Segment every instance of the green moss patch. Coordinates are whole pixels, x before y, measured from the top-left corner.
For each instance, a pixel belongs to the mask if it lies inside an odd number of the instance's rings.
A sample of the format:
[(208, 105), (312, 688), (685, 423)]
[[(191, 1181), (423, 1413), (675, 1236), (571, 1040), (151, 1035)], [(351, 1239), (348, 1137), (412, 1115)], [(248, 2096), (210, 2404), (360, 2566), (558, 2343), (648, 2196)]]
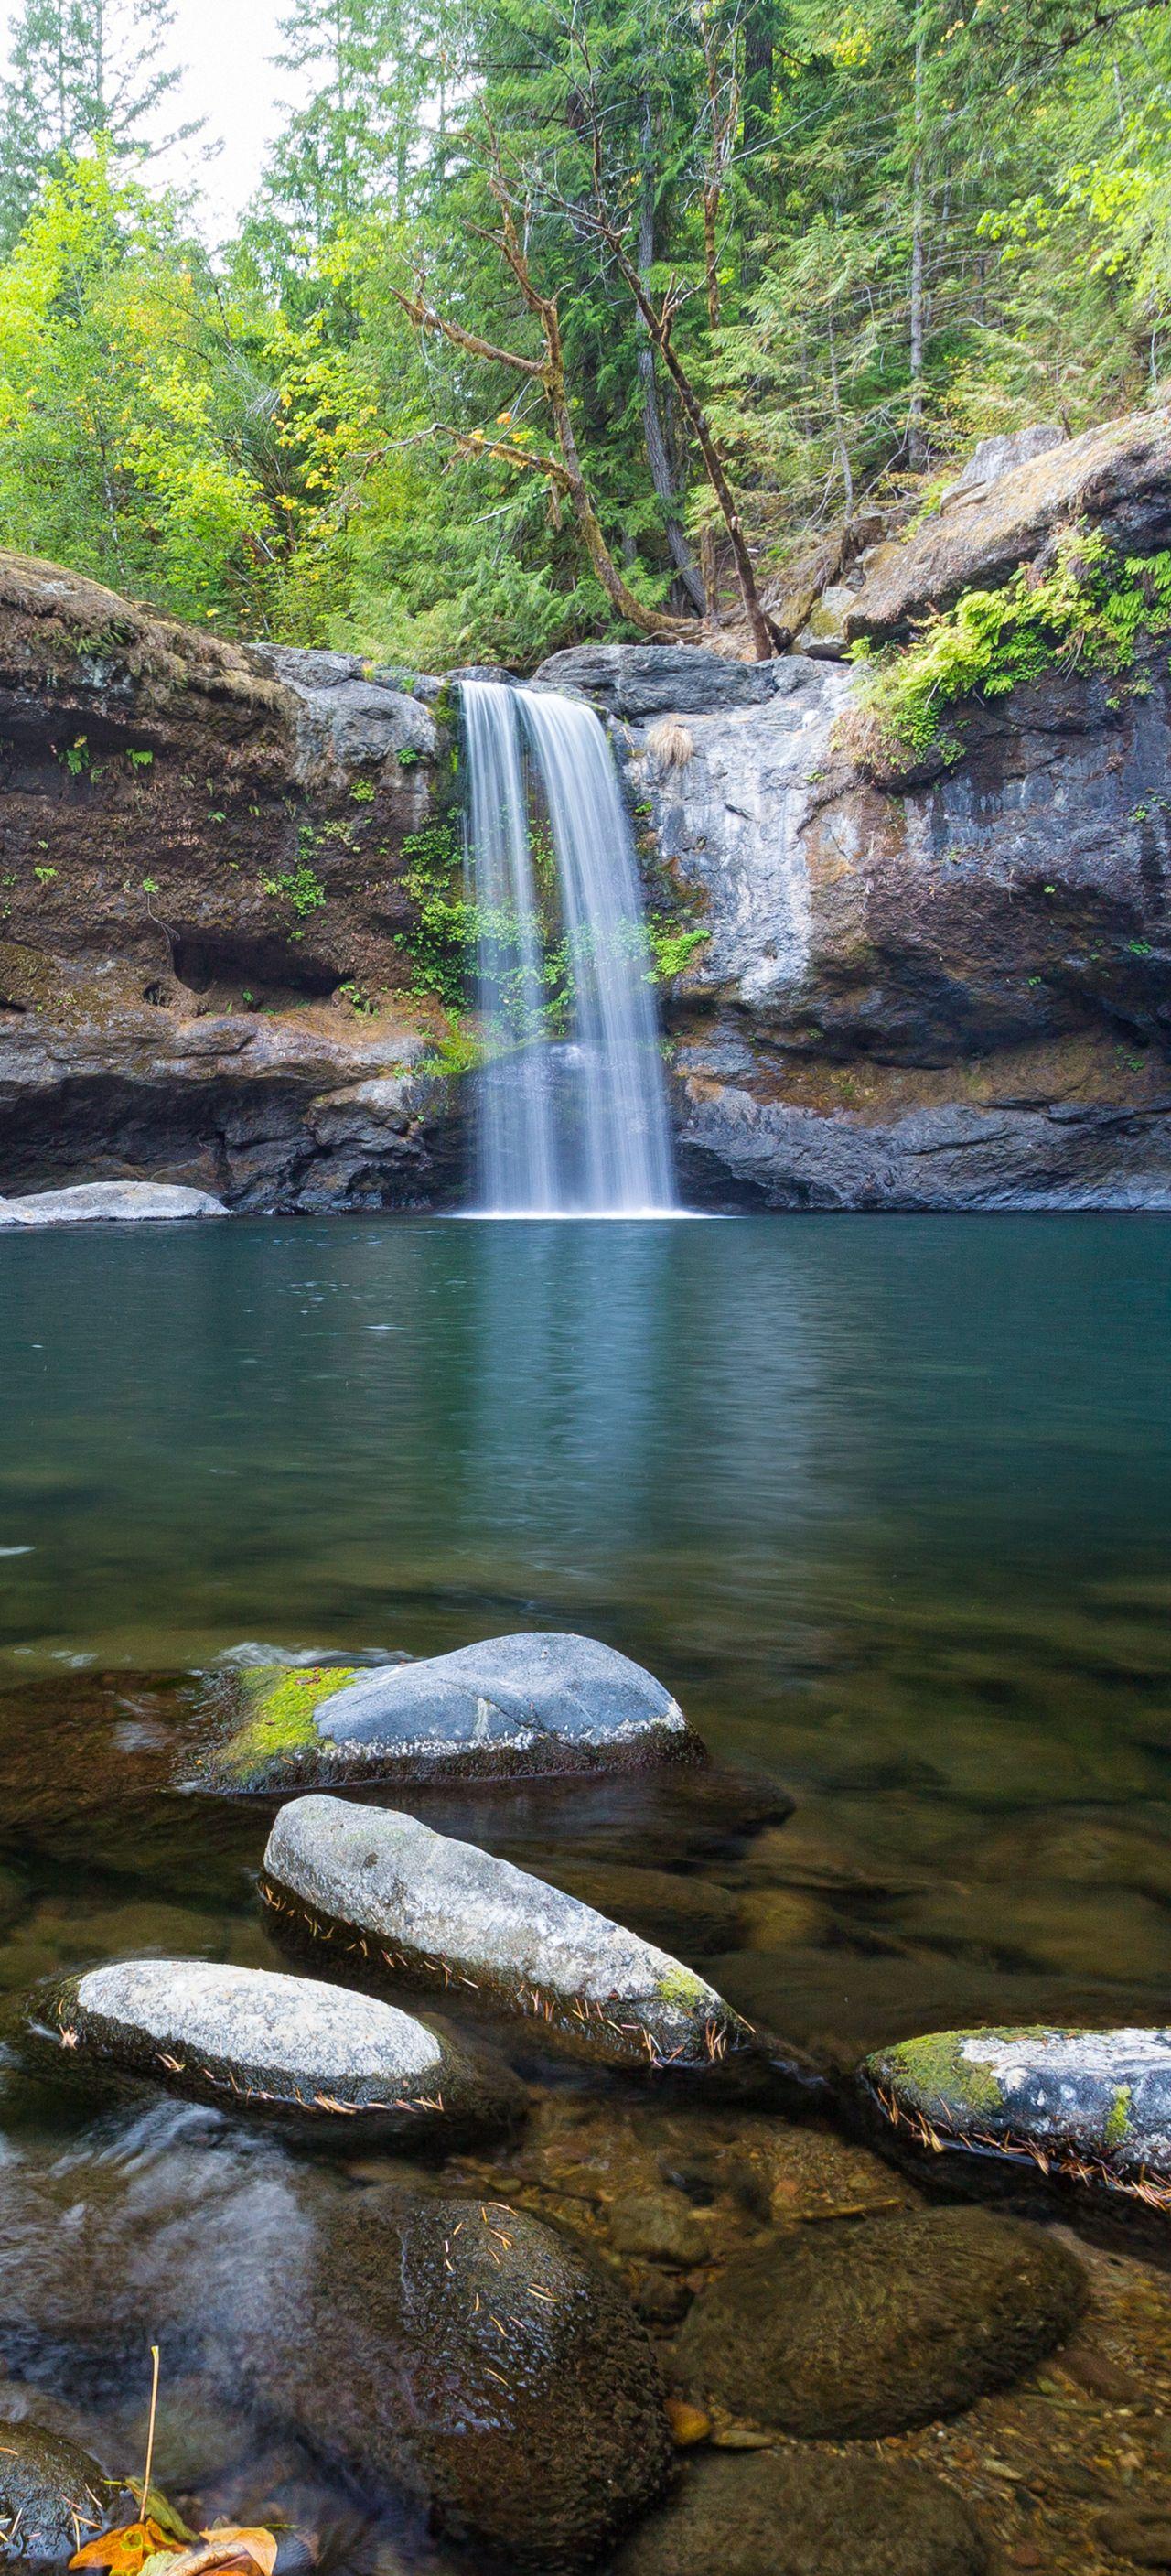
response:
[(964, 741), (945, 719), (965, 701), (994, 699), (1052, 669), (1080, 669), (1126, 677), (1144, 644), (1171, 630), (1171, 552), (1119, 559), (1100, 532), (1071, 530), (1058, 542), (1053, 568), (1040, 579), (1024, 566), (1001, 589), (968, 591), (952, 609), (929, 618), (916, 641), (904, 649), (874, 657), (864, 646), (855, 651), (865, 670), (858, 707), (889, 745), (919, 753), (936, 752), (950, 765), (963, 757)]
[(983, 2112), (999, 2110), (1004, 2100), (1001, 2084), (988, 2067), (964, 2053), (967, 2034), (951, 2032), (929, 2035), (906, 2042), (890, 2051), (885, 2063), (900, 2080), (910, 2084), (921, 2101), (945, 2113), (958, 2107)]
[(264, 1786), (273, 1773), (289, 1783), (297, 1776), (297, 1758), (316, 1755), (320, 1748), (314, 1717), (318, 1706), (361, 1677), (358, 1667), (314, 1667), (292, 1669), (267, 1667), (244, 1672), (235, 1679), (236, 1705), (242, 1708), (243, 1721), (214, 1756), (213, 1770), (229, 1785), (251, 1788)]
[(1105, 2143), (1111, 2148), (1124, 2144), (1128, 2131), (1132, 2091), (1130, 2084), (1121, 2084), (1115, 2090), (1104, 2130)]

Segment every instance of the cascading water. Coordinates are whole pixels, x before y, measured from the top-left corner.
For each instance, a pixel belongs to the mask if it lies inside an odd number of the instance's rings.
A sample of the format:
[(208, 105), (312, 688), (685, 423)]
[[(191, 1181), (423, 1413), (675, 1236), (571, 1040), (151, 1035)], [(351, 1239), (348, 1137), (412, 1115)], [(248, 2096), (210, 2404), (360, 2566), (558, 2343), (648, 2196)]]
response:
[[(479, 1004), (497, 1046), (480, 1079), (480, 1202), (487, 1214), (670, 1214), (675, 1205), (670, 1135), (646, 933), (630, 831), (605, 730), (589, 705), (553, 692), (469, 679), (460, 684), (470, 788), (467, 809), (469, 887), (479, 915)], [(548, 947), (533, 839), (526, 767), (536, 773), (546, 811), (572, 1018), (571, 1035), (551, 1044), (546, 1031)]]

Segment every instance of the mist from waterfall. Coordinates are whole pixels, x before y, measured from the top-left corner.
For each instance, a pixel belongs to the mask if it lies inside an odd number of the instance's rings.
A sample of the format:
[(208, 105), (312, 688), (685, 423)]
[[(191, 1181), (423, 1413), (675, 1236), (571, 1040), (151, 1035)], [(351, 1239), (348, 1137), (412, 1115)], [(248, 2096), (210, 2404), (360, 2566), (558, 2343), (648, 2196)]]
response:
[[(589, 705), (554, 692), (468, 678), (460, 684), (469, 786), (466, 807), (468, 888), (479, 918), (478, 999), (491, 1050), (479, 1077), (479, 1202), (485, 1214), (598, 1215), (670, 1214), (676, 1204), (665, 1084), (649, 970), (651, 961), (631, 834), (605, 729)], [(572, 1003), (567, 1034), (550, 1038), (546, 1019), (551, 983), (561, 979), (548, 934), (552, 915)], [(553, 881), (542, 884), (540, 843), (535, 846), (530, 788), (536, 781), (547, 818)]]

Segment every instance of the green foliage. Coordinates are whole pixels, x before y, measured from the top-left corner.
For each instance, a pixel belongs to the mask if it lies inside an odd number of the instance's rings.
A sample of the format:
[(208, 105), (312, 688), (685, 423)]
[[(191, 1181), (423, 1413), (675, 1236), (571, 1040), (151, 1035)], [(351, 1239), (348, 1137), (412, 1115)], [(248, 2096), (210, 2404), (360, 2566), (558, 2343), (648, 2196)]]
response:
[(1130, 669), (1143, 640), (1171, 630), (1171, 552), (1119, 561), (1098, 532), (1070, 532), (1061, 539), (1053, 569), (1039, 582), (1025, 568), (998, 591), (970, 590), (953, 609), (930, 619), (916, 643), (873, 662), (862, 698), (884, 734), (918, 752), (937, 747), (950, 762), (962, 757), (963, 741), (943, 724), (948, 711), (974, 696), (993, 699), (1055, 667), (1082, 667), (1122, 674)]
[(704, 929), (682, 925), (675, 916), (651, 916), (648, 925), (648, 934), (653, 962), (653, 979), (656, 984), (667, 985), (684, 972), (697, 953), (706, 943), (710, 934)]
[(304, 919), (322, 907), (326, 901), (326, 889), (307, 859), (303, 856), (295, 869), (291, 869), (276, 878), (263, 881), (263, 891), (268, 896), (287, 900), (299, 918)]

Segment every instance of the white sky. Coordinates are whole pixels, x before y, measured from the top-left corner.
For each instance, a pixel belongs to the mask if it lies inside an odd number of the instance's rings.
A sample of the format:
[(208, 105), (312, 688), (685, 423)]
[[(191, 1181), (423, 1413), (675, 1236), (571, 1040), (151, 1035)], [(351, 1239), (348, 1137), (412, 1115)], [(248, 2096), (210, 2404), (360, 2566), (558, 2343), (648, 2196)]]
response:
[[(269, 59), (278, 46), (277, 22), (285, 0), (175, 0), (174, 56), (189, 67), (182, 91), (172, 94), (172, 123), (203, 115), (207, 122), (202, 142), (216, 141), (223, 147), (212, 161), (200, 166), (193, 161), (194, 146), (163, 164), (152, 164), (152, 174), (182, 181), (194, 177), (207, 202), (213, 235), (228, 232), (257, 184), (267, 145), (279, 124), (281, 103), (296, 95), (294, 76), (276, 70)], [(4, 0), (0, 9), (5, 37), (16, 11)]]

